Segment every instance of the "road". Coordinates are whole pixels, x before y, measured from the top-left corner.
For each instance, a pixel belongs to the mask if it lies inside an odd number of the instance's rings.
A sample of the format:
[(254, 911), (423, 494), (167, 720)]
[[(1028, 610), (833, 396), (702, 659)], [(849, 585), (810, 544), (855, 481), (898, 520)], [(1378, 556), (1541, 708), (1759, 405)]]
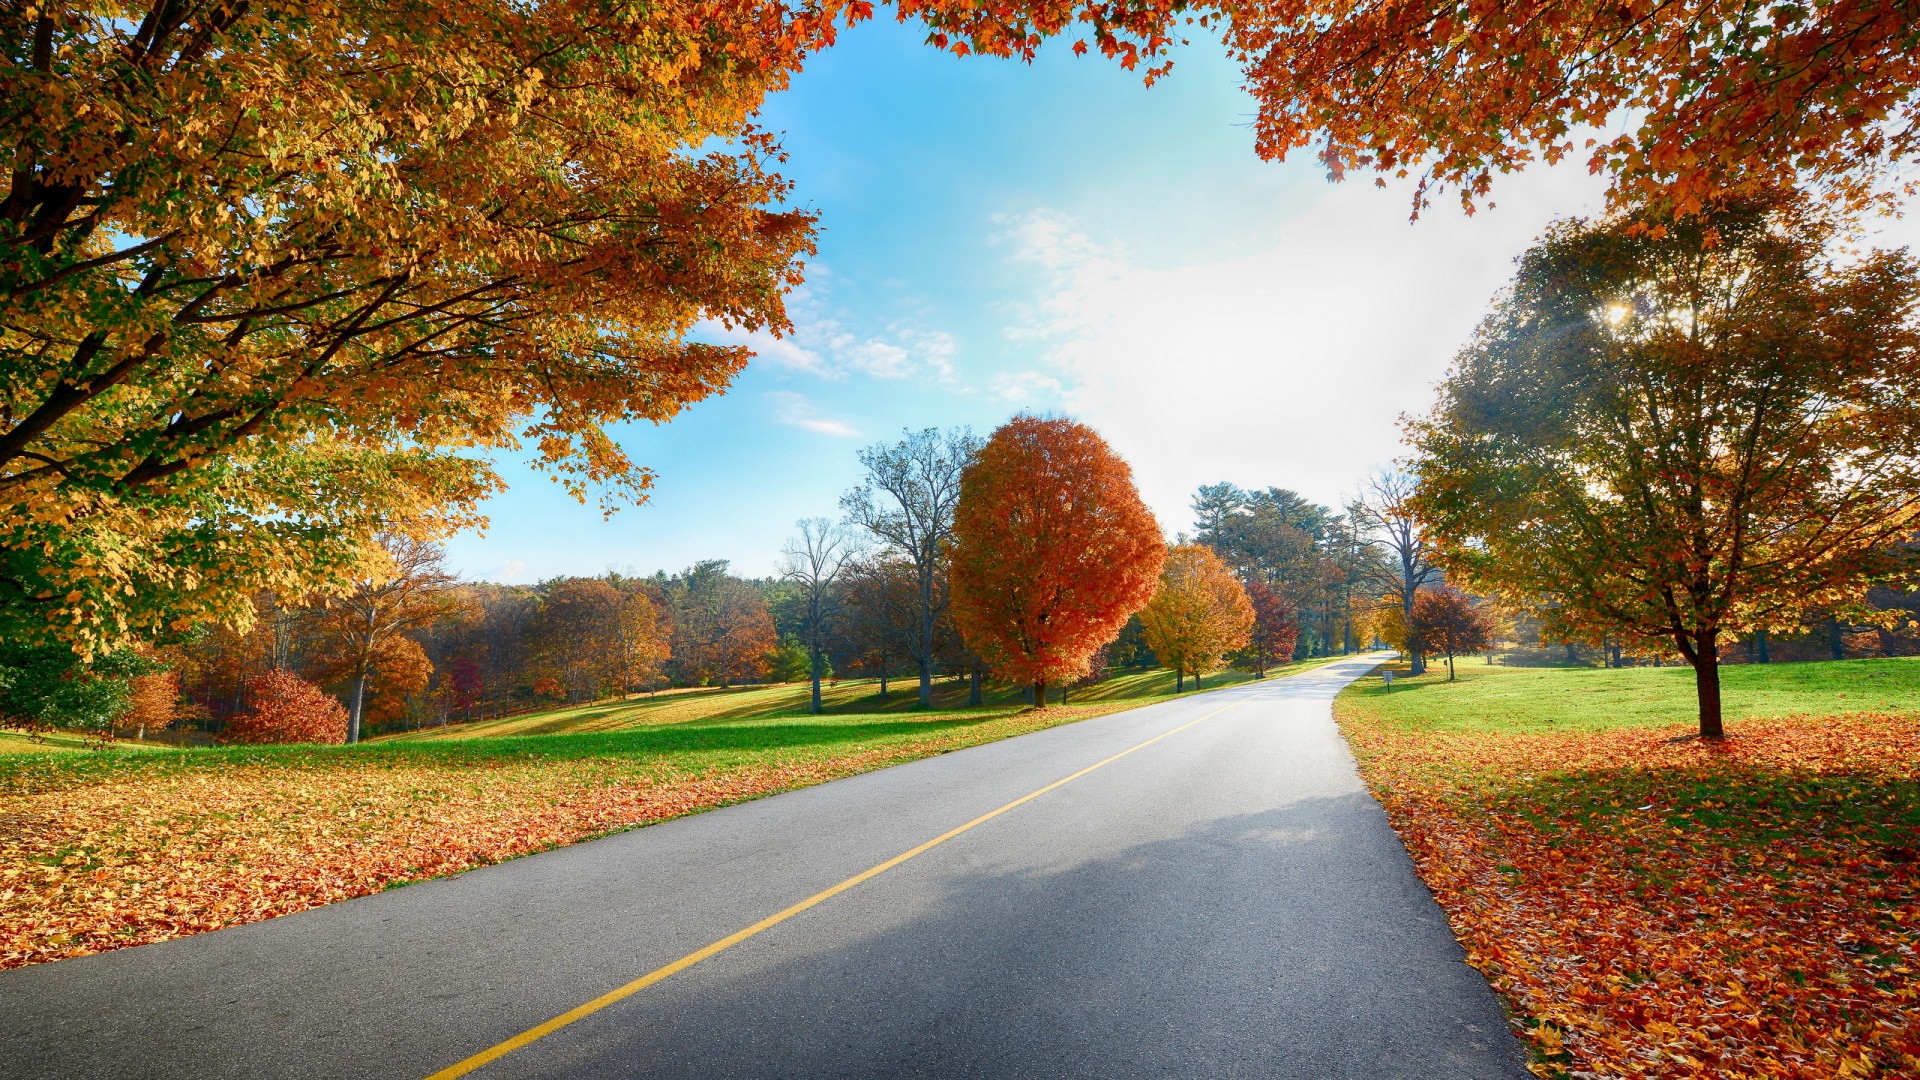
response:
[(1286, 679), (1245, 684), (957, 752), (261, 923), (0, 974), (0, 1077), (428, 1077), (1013, 802), (1093, 768), (471, 1072), (474, 1077), (1292, 1077), (1524, 1078), (1520, 1051), (1486, 982), (1469, 967), (1376, 802), (1366, 793), (1330, 717), (1331, 696), (1378, 661), (1360, 657)]

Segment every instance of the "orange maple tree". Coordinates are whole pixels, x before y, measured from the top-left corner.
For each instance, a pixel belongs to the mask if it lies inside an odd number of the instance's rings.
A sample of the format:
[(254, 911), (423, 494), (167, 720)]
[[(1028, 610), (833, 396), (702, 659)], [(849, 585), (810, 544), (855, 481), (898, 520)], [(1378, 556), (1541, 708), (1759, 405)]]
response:
[(1418, 174), (1421, 202), (1435, 185), (1452, 186), (1468, 205), (1489, 190), (1494, 175), (1586, 151), (1591, 169), (1613, 173), (1616, 195), (1689, 213), (1729, 193), (1806, 178), (1857, 201), (1920, 150), (1920, 51), (1913, 46), (1920, 9), (1910, 0), (1272, 0), (1137, 4), (1128, 0), (905, 0), (898, 10), (934, 27), (933, 42), (955, 52), (1031, 57), (1047, 37), (1080, 31), (1076, 53), (1093, 46), (1130, 69), (1146, 59), (1149, 83), (1171, 67), (1165, 56), (1192, 26), (1219, 36), (1243, 69), (1259, 107), (1254, 126), (1257, 152), (1270, 159), (1310, 145), (1334, 177), (1356, 168), (1401, 177)]
[(1067, 419), (1019, 416), (994, 432), (965, 471), (954, 519), (951, 577), (953, 615), (967, 645), (1002, 675), (1033, 686), (1036, 707), (1044, 707), (1046, 686), (1082, 676), (1089, 660), (1151, 597), (1167, 553), (1158, 525), (1134, 487), (1131, 470), (1092, 429)]
[(1176, 670), (1176, 690), (1184, 690), (1185, 676), (1191, 672), (1198, 688), (1205, 671), (1217, 666), (1224, 655), (1247, 644), (1256, 618), (1246, 591), (1211, 547), (1189, 544), (1176, 546), (1169, 552), (1154, 596), (1139, 613), (1145, 639), (1161, 663)]
[(314, 685), (285, 670), (274, 670), (246, 679), (246, 690), (252, 709), (230, 720), (221, 734), (230, 741), (252, 743), (345, 743), (348, 736), (348, 712), (339, 702)]

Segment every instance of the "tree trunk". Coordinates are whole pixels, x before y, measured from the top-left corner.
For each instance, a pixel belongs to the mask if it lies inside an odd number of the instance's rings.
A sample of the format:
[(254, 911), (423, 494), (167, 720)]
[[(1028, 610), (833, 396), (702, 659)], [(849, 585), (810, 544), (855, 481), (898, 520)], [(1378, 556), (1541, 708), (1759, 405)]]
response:
[(976, 661), (971, 667), (968, 699), (967, 703), (971, 706), (977, 706), (983, 704), (982, 677), (981, 665)]
[(1062, 684), (1060, 700), (1060, 704), (1064, 705), (1068, 704), (1072, 683), (1070, 681)]
[(357, 671), (353, 686), (347, 742), (353, 744), (360, 741), (364, 693), (366, 682), (366, 671), (364, 665)]
[(1200, 691), (1203, 687), (1202, 680), (1202, 674), (1197, 668), (1194, 674), (1195, 676), (1196, 692)]
[(1696, 644), (1692, 661), (1695, 670), (1699, 715), (1699, 733), (1702, 738), (1718, 740), (1724, 737), (1717, 643), (1709, 636)]
[(1045, 694), (1046, 686), (1045, 680), (1035, 680), (1032, 686), (1032, 691), (1034, 699), (1034, 708), (1043, 710), (1046, 706)]
[(1842, 627), (1837, 617), (1830, 617), (1827, 621), (1829, 633), (1829, 642), (1832, 659), (1837, 661), (1846, 659), (1846, 650)]
[(1184, 687), (1185, 675), (1184, 668), (1176, 666), (1176, 693), (1184, 692)]
[(816, 645), (811, 651), (810, 675), (811, 679), (811, 712), (816, 715), (820, 714), (822, 710), (821, 683), (822, 673), (822, 652)]
[(879, 695), (881, 700), (885, 700), (888, 696), (889, 690), (889, 678), (886, 668), (882, 667), (879, 677), (880, 683), (880, 691)]
[(1446, 658), (1449, 674), (1449, 681), (1455, 681), (1455, 675), (1454, 658), (1453, 654), (1448, 653)]
[(1763, 664), (1770, 663), (1768, 635), (1766, 631), (1761, 631), (1756, 635), (1757, 651), (1757, 662)]

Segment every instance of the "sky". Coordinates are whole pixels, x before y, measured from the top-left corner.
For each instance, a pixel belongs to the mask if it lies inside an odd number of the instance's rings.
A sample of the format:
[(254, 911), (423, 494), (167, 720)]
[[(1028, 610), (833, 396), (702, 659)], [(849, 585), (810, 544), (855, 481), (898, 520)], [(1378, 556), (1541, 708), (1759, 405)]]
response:
[(666, 425), (630, 424), (613, 432), (633, 458), (659, 474), (650, 500), (603, 520), (596, 500), (583, 507), (512, 455), (495, 461), (509, 489), (487, 503), (488, 528), (449, 540), (450, 564), (467, 579), (528, 583), (561, 574), (672, 571), (715, 557), (747, 577), (772, 574), (799, 518), (837, 515), (839, 496), (860, 481), (859, 449), (914, 428), (968, 426), (983, 436), (1021, 410), (1068, 416), (1095, 427), (1132, 466), (1139, 489), (1169, 536), (1191, 528), (1190, 497), (1202, 483), (1288, 488), (1337, 506), (1402, 452), (1398, 418), (1429, 406), (1437, 383), (1529, 243), (1554, 218), (1597, 212), (1603, 187), (1576, 162), (1498, 179), (1489, 206), (1469, 217), (1448, 197), (1410, 222), (1411, 189), (1358, 177), (1332, 184), (1308, 153), (1282, 164), (1261, 162), (1252, 151), (1252, 103), (1218, 45), (1200, 41), (1178, 52), (1173, 73), (1150, 89), (1110, 61), (1051, 46), (1034, 64), (948, 56), (923, 44), (924, 30), (876, 20), (846, 33), (765, 107), (763, 125), (782, 133), (796, 202), (820, 213), (819, 250), (789, 306), (796, 330), (784, 340), (707, 330), (710, 341), (748, 341), (760, 354), (726, 395), (695, 404)]

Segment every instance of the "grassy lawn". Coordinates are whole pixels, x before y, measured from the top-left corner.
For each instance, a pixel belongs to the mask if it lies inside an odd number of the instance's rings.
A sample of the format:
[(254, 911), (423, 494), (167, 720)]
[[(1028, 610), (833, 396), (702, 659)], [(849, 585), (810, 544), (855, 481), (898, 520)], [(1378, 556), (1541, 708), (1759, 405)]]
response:
[[(617, 702), (599, 702), (496, 720), (451, 725), (419, 732), (385, 736), (373, 741), (456, 740), (502, 736), (602, 732), (668, 724), (763, 720), (786, 717), (810, 717), (808, 683), (783, 683), (766, 686), (684, 689)], [(892, 679), (887, 697), (880, 697), (878, 680), (864, 679), (822, 684), (823, 716), (882, 715), (925, 718), (918, 705), (916, 680)], [(1068, 696), (1073, 705), (1130, 703), (1173, 696), (1175, 679), (1171, 671), (1158, 668), (1115, 675), (1096, 685), (1073, 689)], [(970, 714), (965, 683), (949, 679), (935, 682), (934, 710), (962, 715)], [(985, 695), (984, 708), (1024, 708), (1019, 690), (1001, 688)], [(1206, 677), (1206, 690), (1251, 680), (1249, 674), (1229, 670)], [(1321, 661), (1291, 665), (1274, 673), (1280, 676)]]
[(1543, 1076), (1748, 1076), (1815, 1077), (1920, 1075), (1920, 658), (1733, 667), (1724, 673), (1730, 737), (1718, 746), (1694, 739), (1691, 672), (1685, 669), (1518, 669), (1465, 663), (1451, 685), (1441, 670), (1414, 680), (1399, 672), (1391, 693), (1373, 678), (1343, 693), (1335, 708), (1363, 770), (1470, 956), (1505, 998)]
[[(1171, 698), (1172, 674), (1150, 671), (1122, 676), (1072, 694), (1073, 705), (1037, 710), (1004, 698), (973, 709), (949, 704), (965, 690), (949, 687), (931, 711), (914, 709), (912, 684), (900, 684), (881, 709), (866, 684), (842, 683), (827, 716), (808, 715), (804, 685), (672, 694), (393, 737), (357, 746), (114, 748), (85, 752), (0, 752), (0, 969), (163, 939), (278, 915), (698, 811)], [(1209, 689), (1247, 678), (1227, 674), (1207, 680)]]

